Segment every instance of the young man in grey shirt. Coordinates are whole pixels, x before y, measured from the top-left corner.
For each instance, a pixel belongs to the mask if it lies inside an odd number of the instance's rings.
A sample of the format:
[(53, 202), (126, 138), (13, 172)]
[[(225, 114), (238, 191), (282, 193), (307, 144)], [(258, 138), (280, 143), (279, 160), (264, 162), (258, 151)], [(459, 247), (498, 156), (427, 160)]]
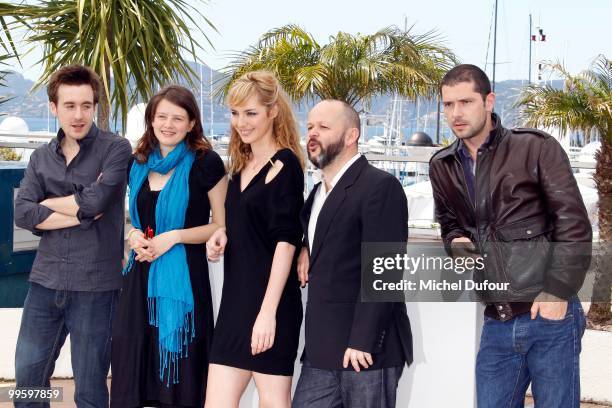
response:
[[(75, 385), (75, 402), (78, 407), (108, 407), (108, 393), (106, 381), (110, 363), (110, 341), (112, 316), (121, 281), (123, 250), (124, 200), (128, 165), (131, 155), (131, 146), (126, 139), (97, 128), (93, 121), (97, 106), (100, 86), (99, 77), (89, 68), (82, 66), (67, 66), (52, 74), (47, 89), (51, 110), (61, 126), (56, 138), (33, 152), (15, 202), (15, 224), (42, 237), (30, 275), (30, 287), (25, 301), (15, 357), (16, 387), (49, 387), (56, 360), (67, 335), (71, 334), (71, 354)], [(42, 405), (23, 402), (14, 405), (24, 407)]]

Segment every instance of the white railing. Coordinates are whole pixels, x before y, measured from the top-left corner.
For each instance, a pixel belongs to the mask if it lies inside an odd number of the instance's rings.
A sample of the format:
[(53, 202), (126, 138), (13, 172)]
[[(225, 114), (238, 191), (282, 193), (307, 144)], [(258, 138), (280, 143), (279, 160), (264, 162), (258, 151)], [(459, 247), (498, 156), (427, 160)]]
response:
[[(378, 162), (405, 163), (428, 163), (432, 155), (442, 147), (429, 147), (399, 146), (385, 147), (380, 151), (376, 148), (370, 146), (364, 145), (360, 147), (360, 151), (365, 154), (369, 161)], [(40, 146), (49, 142), (55, 135), (54, 133), (42, 132), (16, 133), (6, 132), (0, 131), (0, 147), (33, 150)], [(579, 152), (576, 147), (571, 147), (568, 154), (572, 168), (577, 169), (595, 169), (595, 162), (582, 162), (575, 160)], [(213, 142), (215, 149), (222, 156), (226, 154), (226, 145)]]
[[(372, 164), (395, 175), (406, 185), (428, 180), (428, 165), (430, 158), (442, 147), (389, 146), (373, 152), (370, 146), (362, 145), (360, 150)], [(0, 147), (16, 149), (17, 153), (22, 155), (22, 161), (27, 161), (32, 151), (38, 147), (48, 143), (56, 134), (43, 132), (18, 133), (0, 132)], [(431, 213), (431, 217), (419, 219), (412, 217), (410, 221), (411, 236), (425, 237), (435, 239), (439, 238), (439, 231)], [(36, 249), (39, 238), (30, 233), (15, 226), (14, 233), (14, 250)], [(590, 170), (595, 168), (595, 163), (572, 160), (571, 165), (574, 170)], [(309, 192), (313, 185), (311, 174), (315, 169), (310, 165), (306, 171), (305, 194)], [(214, 148), (221, 157), (227, 157), (227, 145), (213, 142)], [(571, 147), (570, 158), (578, 157), (577, 148)]]

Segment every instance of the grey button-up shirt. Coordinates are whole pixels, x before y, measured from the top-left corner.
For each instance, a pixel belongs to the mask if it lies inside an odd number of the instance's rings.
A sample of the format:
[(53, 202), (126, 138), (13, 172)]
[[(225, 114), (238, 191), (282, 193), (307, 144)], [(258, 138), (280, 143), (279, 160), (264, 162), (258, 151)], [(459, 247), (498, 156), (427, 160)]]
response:
[[(80, 151), (67, 167), (60, 143), (65, 136), (61, 129), (50, 143), (35, 150), (31, 156), (15, 202), (15, 222), (17, 226), (28, 230), (41, 237), (29, 280), (51, 289), (82, 291), (102, 291), (118, 289), (121, 284), (121, 272), (123, 253), (124, 204), (127, 176), (127, 168), (132, 152), (129, 141), (114, 134), (100, 130), (94, 124), (86, 137), (79, 141)], [(81, 225), (69, 228), (44, 231), (36, 229), (37, 225), (49, 217), (53, 211), (39, 204), (43, 199), (68, 196), (73, 194), (79, 207), (78, 216)], [(97, 214), (103, 214), (99, 219), (93, 220)]]

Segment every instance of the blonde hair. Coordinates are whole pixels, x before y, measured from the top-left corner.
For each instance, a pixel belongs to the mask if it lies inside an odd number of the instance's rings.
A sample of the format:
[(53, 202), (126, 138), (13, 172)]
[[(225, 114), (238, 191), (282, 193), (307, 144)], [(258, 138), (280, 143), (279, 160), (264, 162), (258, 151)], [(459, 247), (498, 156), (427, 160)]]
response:
[[(273, 120), (272, 133), (277, 145), (282, 148), (289, 148), (298, 158), (303, 169), (306, 164), (300, 143), (300, 138), (296, 121), (287, 95), (273, 74), (266, 71), (255, 71), (244, 74), (231, 85), (226, 98), (227, 104), (231, 106), (241, 106), (251, 96), (256, 95), (260, 103), (266, 106), (268, 112), (276, 105), (279, 112)], [(232, 126), (228, 150), (229, 156), (229, 175), (238, 174), (245, 166), (251, 153), (251, 148), (249, 144), (243, 143), (236, 129)]]

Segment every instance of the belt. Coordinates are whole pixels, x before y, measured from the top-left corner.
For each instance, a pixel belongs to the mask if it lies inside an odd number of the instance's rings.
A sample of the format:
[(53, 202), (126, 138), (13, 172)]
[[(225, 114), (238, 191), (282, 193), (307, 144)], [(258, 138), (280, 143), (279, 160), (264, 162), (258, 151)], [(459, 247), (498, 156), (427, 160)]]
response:
[(517, 316), (530, 312), (532, 306), (532, 302), (511, 302), (507, 303), (488, 303), (485, 309), (485, 315), (494, 319), (502, 321), (506, 321), (512, 319)]

